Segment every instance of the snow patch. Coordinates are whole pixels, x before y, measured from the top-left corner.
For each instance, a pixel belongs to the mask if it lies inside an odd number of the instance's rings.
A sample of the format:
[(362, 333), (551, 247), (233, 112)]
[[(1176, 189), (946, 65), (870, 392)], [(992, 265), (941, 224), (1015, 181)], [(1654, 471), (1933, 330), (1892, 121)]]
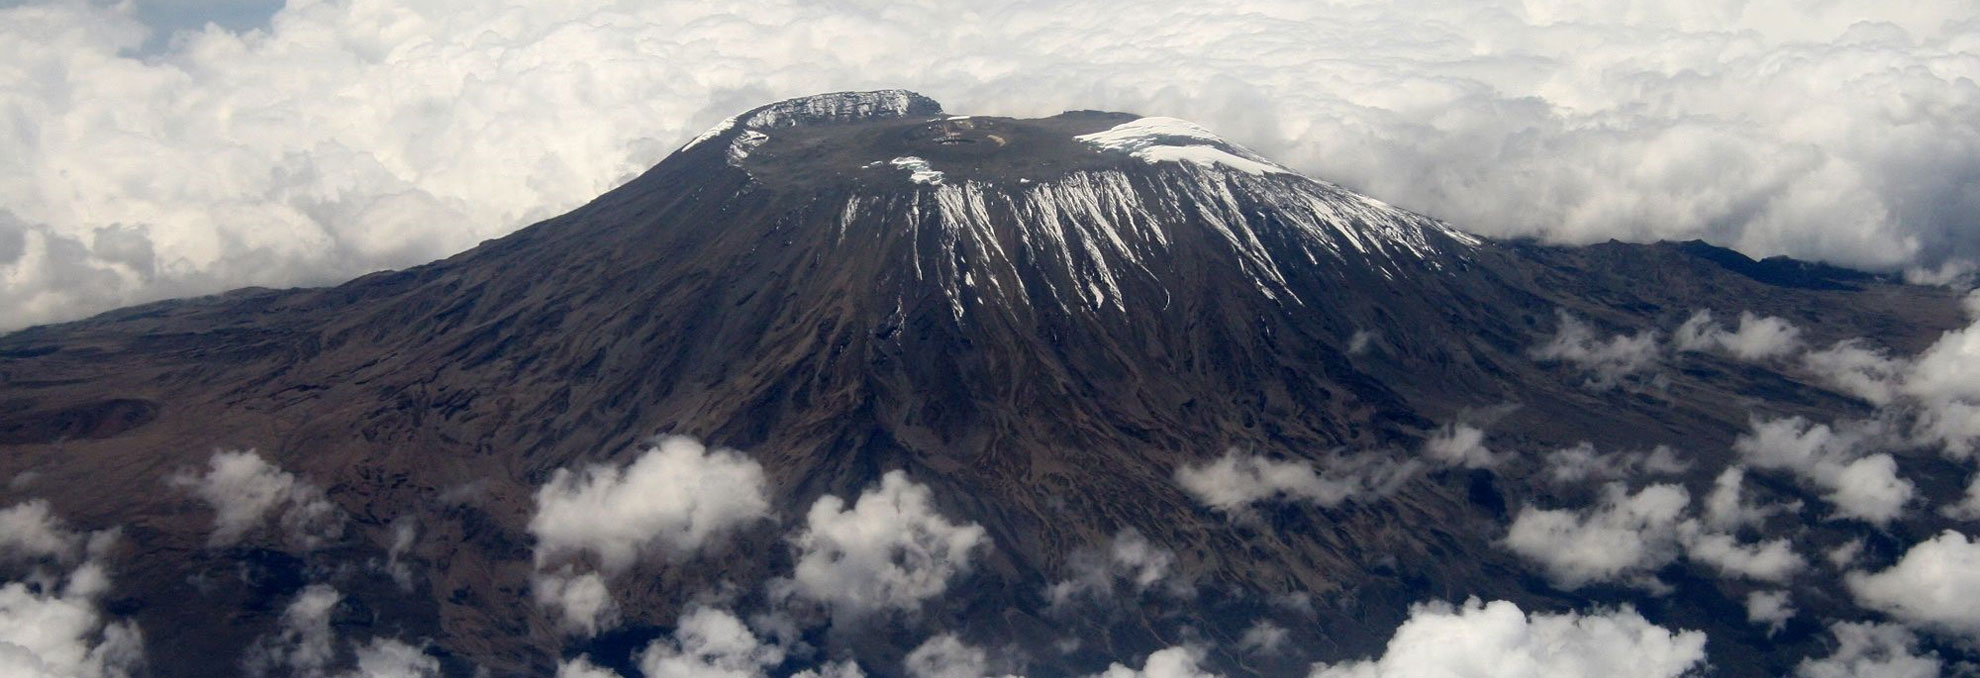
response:
[(942, 184), (943, 175), (942, 171), (933, 170), (929, 162), (924, 159), (913, 156), (896, 157), (890, 161), (891, 166), (909, 171), (911, 180), (917, 183), (936, 185)]
[(1206, 167), (1223, 166), (1256, 175), (1293, 172), (1258, 155), (1222, 139), (1201, 126), (1181, 119), (1162, 117), (1147, 117), (1121, 124), (1106, 131), (1074, 137), (1080, 141), (1104, 151), (1123, 152), (1150, 163), (1167, 162), (1187, 162)]
[(684, 151), (721, 135), (734, 127), (738, 121), (738, 116), (731, 116), (708, 129), (686, 143), (677, 152)]
[(734, 166), (740, 167), (743, 160), (747, 158), (749, 154), (769, 140), (770, 136), (752, 129), (743, 131), (729, 146), (727, 154), (729, 163)]

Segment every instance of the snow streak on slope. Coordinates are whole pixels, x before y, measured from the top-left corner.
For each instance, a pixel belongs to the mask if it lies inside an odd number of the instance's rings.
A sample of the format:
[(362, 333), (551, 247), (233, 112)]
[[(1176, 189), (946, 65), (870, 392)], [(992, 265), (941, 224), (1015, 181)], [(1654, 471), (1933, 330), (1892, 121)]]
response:
[[(995, 299), (1014, 305), (1041, 303), (1067, 310), (1075, 308), (1124, 310), (1132, 303), (1165, 307), (1171, 301), (1161, 260), (1190, 229), (1207, 229), (1202, 237), (1228, 251), (1258, 294), (1281, 303), (1303, 304), (1288, 279), (1294, 267), (1364, 266), (1391, 280), (1410, 269), (1437, 269), (1479, 241), (1437, 222), (1328, 184), (1287, 172), (1258, 173), (1211, 164), (1163, 164), (1152, 171), (1105, 170), (1075, 172), (1054, 180), (1013, 184), (973, 180), (933, 184), (921, 181), (911, 192), (882, 196), (857, 195), (838, 209), (840, 237), (863, 231), (853, 220), (880, 218), (889, 223), (906, 223), (915, 237), (913, 276), (941, 284), (958, 321), (969, 306)], [(1161, 290), (1162, 298), (1130, 299), (1135, 290)], [(1034, 269), (1028, 277), (1019, 262)]]

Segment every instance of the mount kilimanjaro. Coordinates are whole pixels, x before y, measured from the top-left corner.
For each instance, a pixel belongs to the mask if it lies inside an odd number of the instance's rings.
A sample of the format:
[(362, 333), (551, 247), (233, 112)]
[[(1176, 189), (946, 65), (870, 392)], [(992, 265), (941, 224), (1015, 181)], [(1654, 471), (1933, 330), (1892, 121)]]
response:
[[(1311, 665), (1378, 656), (1420, 602), (1505, 601), (1536, 614), (1628, 609), (1662, 629), (1702, 633), (1707, 667), (1723, 675), (1782, 675), (1837, 648), (1827, 620), (1903, 619), (1848, 593), (1851, 574), (1891, 568), (1911, 546), (1965, 522), (1925, 507), (1959, 502), (1967, 468), (1911, 439), (1886, 451), (1914, 490), (1910, 510), (1878, 520), (1838, 510), (1834, 484), (1754, 457), (1756, 429), (1769, 422), (1881, 421), (1890, 404), (1776, 352), (1712, 343), (1713, 318), (1781, 321), (1809, 351), (1872, 336), (1889, 355), (1918, 355), (1966, 325), (1959, 293), (1816, 264), (1751, 258), (1699, 242), (1570, 247), (1483, 238), (1296, 172), (1185, 121), (1083, 110), (1039, 119), (951, 115), (917, 93), (886, 91), (821, 95), (771, 104), (722, 122), (637, 178), (573, 211), (441, 261), (318, 289), (253, 289), (142, 306), (0, 336), (0, 498), (6, 506), (41, 506), (73, 531), (116, 535), (92, 555), (112, 582), (95, 604), (142, 635), (143, 675), (303, 674), (296, 607), (308, 592), (333, 589), (321, 676), (354, 666), (366, 638), (402, 638), (444, 675), (548, 675), (575, 659), (636, 676), (649, 641), (679, 641), (696, 610), (729, 609), (771, 649), (748, 666), (778, 675), (852, 659), (869, 675), (916, 674), (916, 649), (938, 634), (986, 650), (991, 670), (1081, 676), (1185, 645), (1204, 669), (1226, 675), (1305, 675)], [(550, 490), (637, 477), (641, 455), (692, 443), (760, 468), (763, 506), (748, 520), (675, 540), (633, 536), (631, 551), (551, 549)], [(1802, 564), (1781, 577), (1732, 576), (1701, 550), (1711, 536), (1658, 536), (1656, 516), (1626, 521), (1656, 556), (1589, 574), (1524, 546), (1516, 526), (1536, 511), (1632, 507), (1656, 485), (1684, 494), (1672, 534), (1710, 524), (1703, 501), (1738, 466), (1733, 496), (1777, 508), (1713, 534), (1743, 545), (1783, 538)], [(918, 586), (905, 604), (806, 588), (822, 515), (869, 495), (906, 514), (923, 502), (942, 519), (878, 560)], [(601, 583), (613, 614), (575, 625), (551, 603), (577, 581)], [(1751, 595), (1788, 591), (1799, 614), (1774, 627), (1750, 620)], [(1958, 632), (1939, 629), (1919, 641), (1948, 661), (1974, 658)], [(56, 567), (47, 559), (0, 562), (10, 582)], [(1855, 544), (1851, 562), (1822, 557)]]

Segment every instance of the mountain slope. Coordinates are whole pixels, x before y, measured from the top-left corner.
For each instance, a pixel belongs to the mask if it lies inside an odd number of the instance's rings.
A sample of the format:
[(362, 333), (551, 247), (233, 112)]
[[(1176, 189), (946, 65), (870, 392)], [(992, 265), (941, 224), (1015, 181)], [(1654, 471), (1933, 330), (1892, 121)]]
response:
[[(19, 478), (0, 499), (46, 498), (79, 526), (124, 527), (117, 604), (144, 628), (157, 675), (210, 675), (238, 667), (239, 648), (277, 628), (282, 605), (307, 582), (335, 580), (348, 599), (336, 628), (430, 640), (450, 672), (547, 673), (567, 647), (604, 655), (665, 630), (699, 593), (735, 587), (739, 606), (770, 606), (761, 585), (793, 567), (785, 533), (821, 495), (853, 497), (895, 468), (929, 487), (943, 515), (983, 525), (992, 545), (960, 588), (913, 614), (813, 640), (854, 649), (881, 676), (935, 628), (1018, 649), (1036, 673), (1080, 672), (1199, 635), (1219, 647), (1211, 661), (1229, 672), (1298, 673), (1307, 662), (1375, 654), (1414, 601), (1474, 595), (1554, 609), (1635, 599), (1658, 623), (1707, 630), (1718, 666), (1779, 673), (1820, 644), (1810, 633), (1773, 641), (1726, 610), (1736, 593), (1694, 573), (1670, 574), (1685, 595), (1645, 601), (1624, 587), (1560, 590), (1499, 544), (1511, 513), (1593, 490), (1553, 488), (1537, 452), (1594, 440), (1602, 449), (1676, 447), (1688, 486), (1709, 487), (1755, 410), (1828, 417), (1866, 413), (1866, 404), (1794, 372), (1694, 354), (1642, 387), (1590, 388), (1573, 368), (1533, 358), (1570, 315), (1611, 331), (1675, 328), (1700, 307), (1789, 318), (1816, 344), (1869, 335), (1910, 354), (1962, 323), (1955, 294), (1818, 268), (1778, 277), (1706, 245), (1620, 245), (1568, 248), (1488, 241), (1289, 170), (1182, 121), (1080, 111), (1038, 120), (949, 116), (919, 94), (892, 91), (828, 95), (772, 104), (723, 123), (640, 177), (574, 211), (440, 262), (323, 289), (259, 290), (146, 306), (0, 338), (0, 473)], [(640, 441), (665, 432), (743, 450), (765, 467), (776, 517), (690, 559), (645, 561), (617, 581), (624, 631), (573, 642), (530, 597), (533, 494), (559, 468), (636, 456)], [(216, 449), (249, 449), (322, 486), (350, 529), (313, 550), (273, 532), (213, 548), (211, 512), (167, 480), (207, 463)], [(1210, 462), (1231, 449), (1335, 465), (1423, 462), (1386, 494), (1329, 506), (1284, 503), (1243, 520), (1207, 508), (1175, 481), (1177, 468)], [(1054, 611), (1046, 591), (1084, 550), (1129, 527), (1175, 554), (1198, 596), (1102, 613)], [(1486, 427), (1496, 449), (1534, 452), (1488, 470), (1423, 461), (1425, 443), (1461, 421)], [(412, 589), (348, 563), (387, 559), (396, 520), (419, 524)], [(1233, 650), (1248, 620), (1277, 614), (1303, 652), (1259, 660)], [(1945, 523), (1928, 516), (1875, 539), (1886, 550)], [(1815, 524), (1804, 538), (1826, 545), (1866, 531), (1855, 525)], [(1315, 612), (1274, 612), (1273, 598), (1309, 594)], [(1051, 649), (1068, 634), (1084, 642), (1069, 654)]]

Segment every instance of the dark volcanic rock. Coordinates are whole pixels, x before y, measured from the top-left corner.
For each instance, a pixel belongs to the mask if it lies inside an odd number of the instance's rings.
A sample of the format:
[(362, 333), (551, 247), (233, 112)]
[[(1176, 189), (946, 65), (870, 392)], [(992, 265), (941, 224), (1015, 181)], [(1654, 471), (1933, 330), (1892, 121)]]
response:
[[(34, 471), (34, 481), (0, 490), (7, 503), (42, 495), (82, 527), (132, 526), (114, 573), (146, 635), (158, 676), (202, 676), (233, 671), (242, 648), (276, 622), (264, 599), (315, 574), (364, 603), (364, 627), (429, 638), (459, 671), (473, 662), (503, 674), (548, 672), (565, 640), (529, 598), (531, 493), (557, 467), (626, 457), (650, 435), (677, 432), (746, 451), (765, 465), (785, 527), (823, 493), (850, 496), (896, 467), (932, 487), (945, 515), (983, 524), (996, 545), (961, 590), (912, 619), (846, 642), (894, 658), (938, 627), (1018, 647), (1041, 673), (1085, 671), (1195, 635), (1229, 647), (1274, 595), (1310, 593), (1315, 617), (1284, 617), (1304, 655), (1265, 665), (1215, 653), (1212, 662), (1230, 672), (1296, 673), (1307, 662), (1375, 653), (1414, 601), (1475, 595), (1550, 609), (1630, 599), (1628, 591), (1556, 591), (1494, 542), (1521, 505), (1557, 502), (1536, 457), (1489, 471), (1433, 471), (1380, 501), (1270, 507), (1254, 522), (1233, 522), (1198, 505), (1170, 480), (1175, 469), (1237, 448), (1292, 459), (1323, 459), (1343, 449), (1411, 457), (1440, 425), (1491, 409), (1494, 445), (1531, 454), (1590, 440), (1608, 449), (1674, 445), (1693, 465), (1687, 484), (1707, 488), (1756, 402), (1783, 413), (1860, 411), (1864, 405), (1790, 375), (1693, 354), (1658, 388), (1585, 389), (1574, 370), (1529, 357), (1567, 311), (1611, 332), (1675, 327), (1698, 307), (1784, 316), (1820, 342), (1871, 334), (1911, 352), (1960, 322), (1952, 294), (1795, 262), (1757, 261), (1695, 243), (1564, 248), (1485, 240), (1285, 169), (1182, 123), (1084, 111), (1044, 119), (950, 118), (919, 94), (888, 92), (803, 98), (747, 112), (591, 204), (446, 260), (325, 289), (259, 290), (145, 306), (0, 337), (0, 475)], [(204, 547), (212, 516), (163, 480), (220, 450), (249, 448), (318, 483), (354, 521), (347, 540), (329, 551), (289, 552), (265, 534), (248, 566)], [(1129, 526), (1173, 551), (1204, 593), (1190, 603), (1062, 617), (1048, 612), (1042, 592), (1074, 552)], [(645, 563), (626, 579), (627, 629), (665, 629), (696, 591), (761, 582), (789, 569), (780, 527), (767, 524), (687, 563)], [(1709, 631), (1716, 664), (1783, 670), (1775, 651), (1814, 651), (1820, 638), (1769, 640), (1740, 618), (1733, 589), (1674, 573), (1680, 592), (1644, 609), (1655, 622)], [(383, 557), (395, 518), (422, 524), (413, 592), (335, 564)], [(254, 581), (208, 598), (192, 582), (234, 581), (251, 570)], [(1812, 525), (1810, 540), (1840, 542), (1843, 525)], [(1051, 649), (1069, 631), (1087, 640), (1071, 655)]]

